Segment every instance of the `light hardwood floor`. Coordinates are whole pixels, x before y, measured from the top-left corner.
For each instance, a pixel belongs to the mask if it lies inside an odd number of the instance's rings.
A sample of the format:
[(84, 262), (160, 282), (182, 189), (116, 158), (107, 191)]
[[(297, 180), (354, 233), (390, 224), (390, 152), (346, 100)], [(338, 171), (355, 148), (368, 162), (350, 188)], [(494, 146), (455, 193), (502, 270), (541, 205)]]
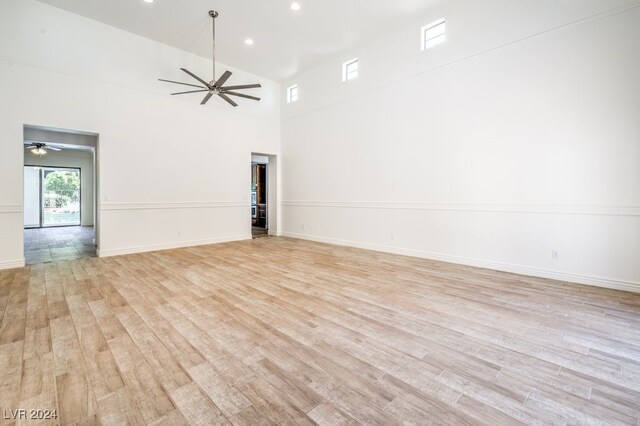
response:
[[(516, 424), (640, 424), (640, 295), (411, 258), (283, 238), (266, 239), (101, 259), (93, 258), (65, 261), (0, 272), (0, 416), (7, 417), (11, 409), (56, 409), (60, 424), (208, 424), (229, 422), (235, 424)], [(0, 419), (6, 425), (14, 420)]]

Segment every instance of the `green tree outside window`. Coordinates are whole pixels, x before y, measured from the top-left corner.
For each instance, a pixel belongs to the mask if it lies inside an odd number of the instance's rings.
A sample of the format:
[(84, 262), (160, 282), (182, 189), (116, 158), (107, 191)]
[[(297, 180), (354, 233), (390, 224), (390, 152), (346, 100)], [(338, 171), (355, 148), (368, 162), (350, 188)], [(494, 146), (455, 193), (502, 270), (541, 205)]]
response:
[(45, 207), (54, 208), (59, 208), (72, 203), (78, 203), (80, 199), (80, 186), (79, 173), (68, 171), (46, 171), (44, 181), (44, 197)]

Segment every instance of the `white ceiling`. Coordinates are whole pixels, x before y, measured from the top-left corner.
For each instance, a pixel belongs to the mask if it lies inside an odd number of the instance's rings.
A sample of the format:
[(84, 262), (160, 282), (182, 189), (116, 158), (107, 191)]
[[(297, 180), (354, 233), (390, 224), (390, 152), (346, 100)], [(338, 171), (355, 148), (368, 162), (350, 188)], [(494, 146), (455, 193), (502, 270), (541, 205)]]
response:
[[(216, 21), (217, 41), (217, 60), (230, 66), (248, 71), (277, 81), (281, 81), (321, 63), (325, 59), (354, 47), (364, 40), (376, 36), (381, 30), (434, 4), (438, 0), (297, 0), (302, 6), (301, 11), (293, 12), (290, 7), (292, 0), (156, 0), (151, 4), (137, 0), (39, 0), (49, 4), (198, 55), (211, 58), (211, 23), (207, 13), (211, 9), (219, 10), (220, 16)], [(251, 37), (256, 43), (248, 47), (243, 41)]]

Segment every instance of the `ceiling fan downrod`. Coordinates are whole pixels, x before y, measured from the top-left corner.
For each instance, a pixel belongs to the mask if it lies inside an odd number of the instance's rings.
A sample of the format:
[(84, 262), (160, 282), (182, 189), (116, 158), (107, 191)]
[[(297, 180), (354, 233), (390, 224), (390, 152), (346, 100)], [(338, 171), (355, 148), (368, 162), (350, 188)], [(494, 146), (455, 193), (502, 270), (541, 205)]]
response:
[(216, 47), (216, 40), (215, 21), (218, 16), (218, 12), (211, 9), (208, 13), (209, 15), (212, 19), (212, 36), (213, 34), (212, 40), (213, 40), (212, 44), (213, 72), (213, 80), (209, 84), (213, 86), (215, 81), (216, 75), (216, 57), (215, 53)]

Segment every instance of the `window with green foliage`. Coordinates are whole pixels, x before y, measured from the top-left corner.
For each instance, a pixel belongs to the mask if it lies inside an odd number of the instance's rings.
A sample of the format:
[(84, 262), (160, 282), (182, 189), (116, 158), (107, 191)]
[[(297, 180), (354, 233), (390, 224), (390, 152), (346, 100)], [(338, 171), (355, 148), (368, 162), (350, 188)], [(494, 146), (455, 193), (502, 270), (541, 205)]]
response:
[(80, 202), (80, 179), (78, 171), (66, 171), (46, 170), (44, 178), (44, 200), (45, 208), (61, 208), (67, 205)]

